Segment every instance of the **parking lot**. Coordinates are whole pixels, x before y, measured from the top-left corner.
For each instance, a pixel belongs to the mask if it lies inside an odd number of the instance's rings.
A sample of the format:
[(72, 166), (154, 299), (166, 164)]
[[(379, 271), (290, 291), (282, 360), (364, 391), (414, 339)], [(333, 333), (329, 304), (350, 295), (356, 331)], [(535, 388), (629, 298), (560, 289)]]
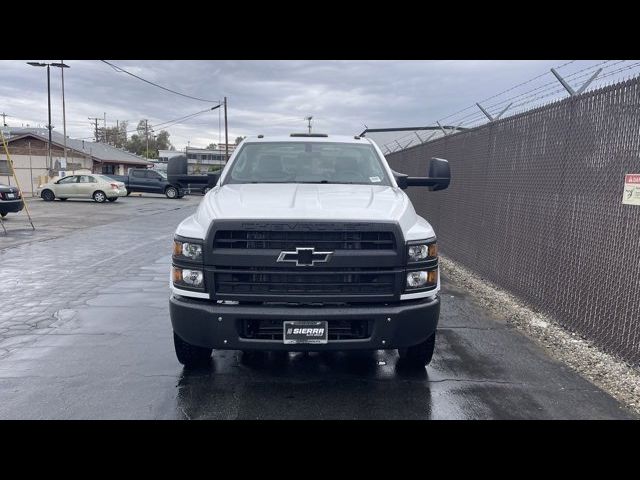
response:
[(176, 201), (153, 195), (124, 197), (112, 204), (98, 204), (91, 201), (46, 202), (36, 199), (28, 201), (37, 230), (31, 231), (25, 213), (6, 217), (7, 236), (0, 234), (0, 419), (87, 419), (92, 418), (247, 419), (615, 419), (636, 418), (618, 402), (567, 367), (548, 357), (535, 343), (483, 308), (470, 292), (443, 278), (442, 311), (433, 363), (425, 371), (404, 370), (394, 351), (379, 351), (369, 354), (272, 354), (250, 359), (235, 351), (214, 351), (211, 367), (186, 371), (175, 359), (168, 310), (170, 253), (173, 232), (180, 221), (193, 212), (202, 196), (187, 196)]

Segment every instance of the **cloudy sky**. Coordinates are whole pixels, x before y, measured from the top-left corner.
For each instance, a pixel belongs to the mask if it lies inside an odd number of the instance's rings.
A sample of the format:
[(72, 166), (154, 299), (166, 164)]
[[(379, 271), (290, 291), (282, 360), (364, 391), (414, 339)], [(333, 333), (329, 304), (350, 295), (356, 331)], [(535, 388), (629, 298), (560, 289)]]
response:
[[(112, 63), (148, 80), (188, 95), (208, 100), (217, 100), (228, 96), (230, 140), (240, 135), (283, 134), (307, 129), (304, 117), (312, 114), (314, 131), (338, 134), (358, 134), (367, 125), (372, 128), (425, 125), (537, 76), (548, 74), (526, 85), (522, 89), (554, 81), (548, 69), (570, 62), (566, 60), (529, 61), (161, 61), (107, 60)], [(211, 107), (214, 103), (193, 100), (164, 91), (116, 70), (101, 61), (64, 60), (72, 68), (65, 70), (65, 88), (68, 136), (92, 139), (92, 127), (88, 117), (106, 117), (108, 127), (116, 124), (116, 120), (129, 121), (129, 130), (134, 129), (140, 119), (147, 118), (151, 125), (167, 122)], [(26, 61), (60, 62), (58, 60), (29, 59), (0, 61), (0, 111), (10, 115), (5, 119), (9, 126), (47, 125), (46, 69), (27, 66)], [(219, 114), (215, 110), (168, 127), (171, 141), (178, 150), (187, 145), (202, 147), (219, 141)], [(60, 70), (52, 68), (52, 122), (57, 132), (62, 132), (62, 112)], [(559, 70), (567, 75), (600, 62), (579, 60)]]

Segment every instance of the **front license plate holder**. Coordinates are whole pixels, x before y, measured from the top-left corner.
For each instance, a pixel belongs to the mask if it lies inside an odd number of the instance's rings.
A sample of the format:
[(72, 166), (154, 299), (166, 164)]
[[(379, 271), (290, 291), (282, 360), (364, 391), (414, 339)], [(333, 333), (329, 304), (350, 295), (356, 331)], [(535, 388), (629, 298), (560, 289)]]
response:
[(284, 344), (324, 344), (328, 343), (328, 321), (283, 321), (283, 340)]

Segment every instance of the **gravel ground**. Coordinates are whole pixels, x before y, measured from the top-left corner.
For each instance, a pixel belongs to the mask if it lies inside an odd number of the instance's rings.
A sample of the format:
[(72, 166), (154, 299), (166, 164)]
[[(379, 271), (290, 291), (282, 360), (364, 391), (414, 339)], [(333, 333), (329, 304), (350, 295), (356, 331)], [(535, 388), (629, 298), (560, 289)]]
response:
[(584, 377), (611, 395), (631, 410), (640, 414), (640, 369), (631, 366), (600, 350), (591, 342), (582, 338), (577, 334), (567, 331), (554, 320), (536, 311), (516, 297), (505, 292), (487, 280), (482, 278), (448, 258), (441, 256), (440, 263), (442, 270), (451, 281), (474, 292), (474, 296), (482, 305), (537, 342), (554, 358), (568, 365)]

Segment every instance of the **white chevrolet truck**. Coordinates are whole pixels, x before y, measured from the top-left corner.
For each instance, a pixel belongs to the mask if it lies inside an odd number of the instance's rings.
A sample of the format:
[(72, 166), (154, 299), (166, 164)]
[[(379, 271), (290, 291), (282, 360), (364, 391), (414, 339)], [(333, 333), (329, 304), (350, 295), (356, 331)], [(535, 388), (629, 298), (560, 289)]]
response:
[(293, 134), (268, 138), (262, 135), (246, 138), (234, 152), (213, 189), (206, 194), (195, 213), (177, 226), (172, 258), (170, 312), (176, 355), (182, 365), (193, 366), (209, 362), (213, 348), (250, 351), (301, 351), (398, 349), (402, 361), (424, 368), (432, 359), (440, 307), (437, 238), (429, 222), (417, 215), (404, 189), (410, 186), (424, 186), (434, 191), (447, 188), (451, 177), (447, 160), (431, 159), (427, 177), (412, 177), (392, 171), (378, 146), (371, 139), (319, 134)]

